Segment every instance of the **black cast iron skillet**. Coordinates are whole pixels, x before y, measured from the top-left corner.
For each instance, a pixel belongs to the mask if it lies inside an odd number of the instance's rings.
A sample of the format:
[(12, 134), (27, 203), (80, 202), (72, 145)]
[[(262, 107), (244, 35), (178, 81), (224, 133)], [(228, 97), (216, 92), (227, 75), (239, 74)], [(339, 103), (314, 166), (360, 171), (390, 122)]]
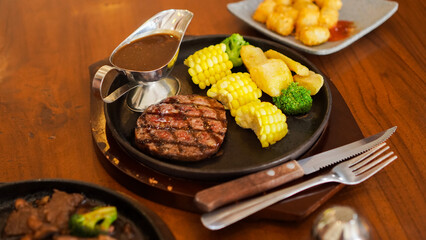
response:
[(112, 205), (117, 207), (119, 220), (130, 222), (134, 229), (138, 239), (169, 240), (175, 239), (173, 235), (170, 231), (167, 226), (154, 212), (133, 200), (116, 192), (100, 186), (80, 181), (55, 179), (49, 179), (43, 180), (41, 179), (0, 184), (0, 239), (8, 240), (11, 239), (20, 239), (11, 237), (5, 238), (3, 231), (7, 218), (14, 208), (14, 201), (18, 198), (23, 198), (29, 201), (35, 200), (47, 195), (52, 195), (54, 188), (69, 193), (81, 193), (88, 199), (101, 205)]
[[(139, 113), (132, 112), (127, 106), (125, 96), (113, 103), (105, 104), (105, 112), (107, 124), (115, 139), (128, 154), (149, 167), (172, 176), (194, 179), (207, 180), (223, 180), (227, 178), (232, 178), (269, 168), (293, 159), (296, 159), (308, 151), (318, 140), (327, 125), (331, 111), (332, 99), (327, 77), (314, 65), (301, 55), (289, 48), (275, 42), (255, 37), (243, 36), (249, 43), (265, 50), (274, 49), (303, 64), (313, 71), (324, 76), (324, 85), (319, 92), (313, 98), (313, 105), (311, 110), (308, 114), (301, 116), (288, 116), (287, 120), (289, 132), (285, 138), (268, 148), (262, 148), (253, 131), (239, 127), (227, 110), (228, 130), (218, 155), (198, 162), (180, 162), (157, 158), (139, 150), (134, 143), (134, 130)], [(188, 67), (183, 64), (184, 59), (196, 51), (213, 44), (219, 43), (229, 35), (208, 35), (206, 36), (194, 36), (186, 37), (182, 43), (176, 64), (170, 75), (180, 80), (181, 84), (181, 95), (192, 94), (206, 95), (207, 89), (201, 90), (192, 82), (188, 73)], [(235, 72), (247, 72), (244, 66), (231, 70)], [(264, 93), (261, 100), (272, 102), (271, 98)], [(120, 80), (123, 76), (119, 75), (117, 85), (121, 84)]]

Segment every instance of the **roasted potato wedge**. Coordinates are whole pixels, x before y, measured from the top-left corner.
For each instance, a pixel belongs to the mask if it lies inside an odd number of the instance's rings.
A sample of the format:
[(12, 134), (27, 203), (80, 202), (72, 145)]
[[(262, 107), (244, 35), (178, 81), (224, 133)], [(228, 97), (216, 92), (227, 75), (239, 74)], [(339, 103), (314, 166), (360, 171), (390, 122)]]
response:
[(250, 72), (253, 67), (264, 63), (268, 60), (264, 53), (262, 49), (259, 48), (252, 45), (246, 45), (242, 47), (240, 51), (240, 55), (244, 64), (249, 72)]
[(267, 51), (266, 50), (265, 54), (267, 58), (272, 59), (280, 59), (284, 61), (290, 70), (294, 72), (298, 75), (303, 76), (308, 76), (309, 74), (309, 69), (305, 66), (294, 60), (288, 57), (283, 54), (271, 49)]
[(322, 76), (322, 75), (316, 73), (312, 71), (309, 71), (309, 75), (307, 76), (303, 76), (295, 75), (293, 78), (295, 82), (299, 83), (299, 85), (304, 87), (310, 91), (310, 95), (314, 95), (317, 94), (323, 85), (324, 84), (324, 80)]
[(268, 59), (262, 49), (251, 45), (247, 45), (242, 47), (240, 52), (241, 56), (243, 62), (250, 74), (252, 79), (261, 90), (272, 97), (281, 95), (281, 90), (288, 87), (293, 80), (293, 77), (289, 68), (283, 60), (279, 59)]
[(281, 90), (287, 88), (293, 80), (293, 77), (290, 70), (287, 66), (282, 60), (278, 59), (269, 59), (264, 63), (259, 65), (252, 68), (250, 74), (252, 79), (261, 90), (267, 94), (272, 97), (276, 97), (281, 94)]

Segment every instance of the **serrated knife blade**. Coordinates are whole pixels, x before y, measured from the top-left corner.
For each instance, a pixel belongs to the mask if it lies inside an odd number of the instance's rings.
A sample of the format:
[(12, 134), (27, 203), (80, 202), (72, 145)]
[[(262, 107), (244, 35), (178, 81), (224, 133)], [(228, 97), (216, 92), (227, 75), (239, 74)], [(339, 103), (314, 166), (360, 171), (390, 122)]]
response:
[(194, 200), (197, 206), (202, 210), (208, 212), (227, 204), (268, 190), (301, 177), (315, 172), (326, 167), (345, 160), (367, 151), (372, 148), (385, 141), (395, 132), (397, 127), (396, 126), (379, 133), (334, 149), (311, 156), (298, 161), (294, 160), (289, 161), (281, 165), (251, 174), (245, 176), (237, 179), (202, 190), (196, 194)]
[(394, 127), (366, 138), (362, 139), (340, 147), (305, 158), (301, 160), (298, 160), (298, 164), (302, 167), (305, 175), (315, 172), (322, 168), (332, 165), (339, 162), (355, 156), (364, 152), (385, 141), (395, 132), (397, 127), (395, 125)]

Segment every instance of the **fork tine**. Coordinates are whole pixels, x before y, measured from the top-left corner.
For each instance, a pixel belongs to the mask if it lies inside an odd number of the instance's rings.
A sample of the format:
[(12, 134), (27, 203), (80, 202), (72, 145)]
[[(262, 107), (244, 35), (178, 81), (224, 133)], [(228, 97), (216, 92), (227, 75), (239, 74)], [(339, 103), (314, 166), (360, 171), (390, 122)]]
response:
[(386, 154), (385, 155), (380, 157), (381, 158), (373, 159), (369, 159), (369, 162), (368, 162), (364, 164), (363, 162), (363, 166), (352, 170), (353, 173), (357, 175), (359, 175), (378, 164), (384, 160), (394, 154), (392, 153), (394, 152), (390, 152)]
[(355, 166), (354, 165), (368, 157), (375, 152), (386, 145), (386, 142), (384, 142), (380, 144), (364, 153), (351, 159), (346, 161), (349, 165), (349, 167)]
[(358, 161), (357, 163), (353, 164), (349, 167), (354, 168), (356, 168), (352, 171), (355, 171), (359, 169), (368, 164), (379, 156), (387, 150), (389, 149), (389, 146), (385, 146), (385, 147), (379, 150), (379, 149), (375, 149), (380, 151), (377, 152), (373, 154), (367, 158), (362, 160), (363, 161)]
[[(366, 166), (356, 170), (354, 174), (359, 177), (362, 177), (362, 181), (368, 178), (376, 173), (395, 160), (397, 157), (393, 152), (389, 152), (389, 153), (372, 162)], [(391, 156), (392, 155), (394, 155), (390, 158), (387, 158)]]

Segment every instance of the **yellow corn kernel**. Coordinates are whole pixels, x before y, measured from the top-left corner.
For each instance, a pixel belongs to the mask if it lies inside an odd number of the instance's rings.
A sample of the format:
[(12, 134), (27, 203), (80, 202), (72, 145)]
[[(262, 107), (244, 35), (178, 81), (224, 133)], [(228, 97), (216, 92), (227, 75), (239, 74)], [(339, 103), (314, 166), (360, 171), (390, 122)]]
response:
[(188, 72), (190, 75), (194, 84), (196, 84), (202, 89), (215, 83), (224, 77), (232, 73), (231, 70), (233, 66), (226, 52), (225, 53), (226, 48), (225, 44), (222, 43), (218, 44), (209, 46), (197, 51), (184, 60), (184, 64), (189, 67)]
[(236, 110), (241, 106), (253, 101), (258, 101), (262, 94), (262, 92), (251, 79), (248, 73), (237, 72), (226, 76), (214, 84), (212, 86), (207, 92), (207, 96), (214, 98), (219, 101), (224, 105), (226, 109), (229, 109), (232, 116), (235, 116)]
[(237, 109), (235, 119), (237, 124), (241, 127), (251, 129), (254, 131), (262, 146), (264, 148), (276, 143), (278, 141), (285, 137), (288, 132), (288, 127), (286, 121), (286, 116), (276, 106), (269, 102), (263, 102), (258, 101), (254, 102), (251, 102)]

